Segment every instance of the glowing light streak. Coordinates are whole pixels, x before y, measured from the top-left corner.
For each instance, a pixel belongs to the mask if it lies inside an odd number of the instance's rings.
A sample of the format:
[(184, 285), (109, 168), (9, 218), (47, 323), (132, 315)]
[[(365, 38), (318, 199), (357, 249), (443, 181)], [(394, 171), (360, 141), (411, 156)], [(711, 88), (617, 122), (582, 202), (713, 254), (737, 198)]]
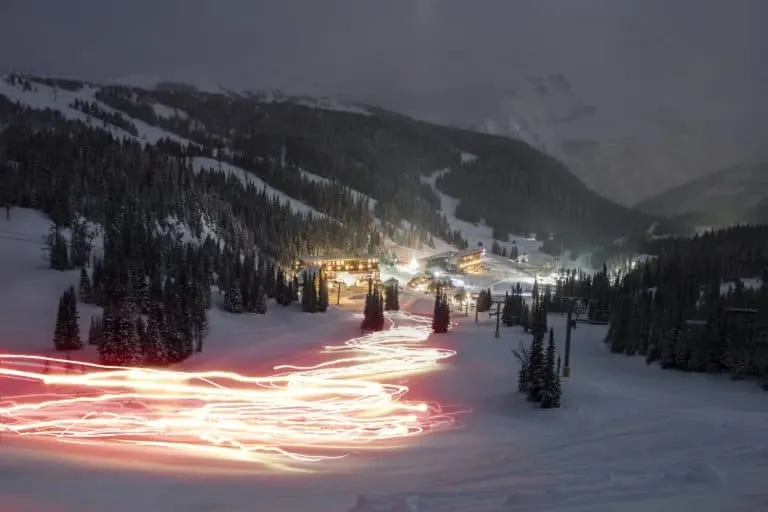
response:
[[(455, 351), (424, 345), (431, 331), (431, 319), (402, 312), (386, 313), (391, 329), (348, 340), (343, 344), (322, 349), (331, 359), (312, 366), (281, 365), (274, 368), (277, 373), (267, 377), (254, 377), (227, 371), (192, 372), (108, 366), (41, 356), (0, 354), (0, 379), (14, 379), (43, 384), (45, 393), (2, 397), (0, 404), (0, 431), (30, 437), (46, 437), (72, 443), (134, 445), (169, 449), (190, 455), (258, 463), (295, 470), (291, 463), (315, 462), (342, 457), (357, 449), (381, 447), (383, 441), (391, 442), (456, 426), (455, 415), (468, 410), (447, 410), (436, 403), (403, 401), (409, 387), (385, 382), (393, 378), (433, 370), (439, 362), (453, 356)], [(412, 324), (397, 326), (396, 322)]]

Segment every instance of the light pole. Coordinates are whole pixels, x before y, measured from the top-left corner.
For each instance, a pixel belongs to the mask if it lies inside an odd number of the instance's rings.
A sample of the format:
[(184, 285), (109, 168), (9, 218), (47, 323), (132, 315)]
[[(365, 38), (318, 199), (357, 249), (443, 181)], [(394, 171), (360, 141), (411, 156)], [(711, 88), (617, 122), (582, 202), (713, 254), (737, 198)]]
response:
[(499, 338), (500, 336), (500, 314), (501, 302), (497, 301), (496, 304), (496, 314), (495, 312), (496, 319), (494, 338)]
[(338, 280), (336, 281), (335, 281), (337, 288), (337, 305), (340, 305), (340, 295), (342, 283), (342, 281)]

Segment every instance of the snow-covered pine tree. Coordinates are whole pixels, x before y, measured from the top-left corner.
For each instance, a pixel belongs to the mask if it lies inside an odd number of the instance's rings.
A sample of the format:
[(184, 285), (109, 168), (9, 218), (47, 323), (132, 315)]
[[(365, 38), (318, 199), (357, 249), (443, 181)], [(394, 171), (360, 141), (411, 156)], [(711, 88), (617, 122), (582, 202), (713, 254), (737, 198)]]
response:
[(375, 311), (375, 321), (374, 328), (376, 331), (380, 331), (384, 329), (385, 322), (384, 315), (384, 299), (383, 295), (380, 290), (376, 290), (376, 298), (375, 302), (376, 306)]
[(391, 283), (388, 283), (385, 287), (384, 291), (385, 297), (385, 310), (388, 311), (393, 310), (394, 301), (393, 292), (393, 288)]
[(90, 278), (88, 272), (84, 266), (80, 268), (79, 293), (79, 297), (80, 301), (86, 304), (90, 304), (93, 303), (93, 292)]
[(559, 356), (557, 359), (552, 389), (550, 393), (550, 400), (551, 408), (557, 408), (561, 407), (562, 401), (561, 373), (561, 360)]
[(191, 302), (189, 306), (192, 319), (193, 335), (195, 342), (195, 348), (197, 352), (202, 352), (203, 338), (208, 334), (208, 328), (207, 311), (204, 302), (204, 294), (201, 286), (197, 281), (193, 281), (190, 286)]
[(310, 275), (309, 283), (310, 307), (310, 312), (316, 313), (318, 309), (318, 278), (317, 273), (313, 272)]
[(118, 366), (131, 366), (140, 364), (142, 358), (141, 349), (136, 336), (135, 325), (131, 317), (129, 308), (124, 304), (114, 304), (105, 308), (102, 323), (102, 342), (99, 346), (100, 360), (102, 364)]
[(122, 340), (123, 352), (122, 356), (123, 360), (121, 365), (126, 366), (138, 366), (142, 364), (143, 360), (143, 355), (136, 330), (136, 326), (130, 314), (126, 314), (118, 317), (116, 324), (116, 331)]
[(232, 281), (227, 290), (225, 297), (225, 303), (227, 310), (231, 313), (242, 313), (243, 309), (241, 290), (240, 280), (236, 278), (232, 280)]
[(325, 277), (321, 272), (318, 277), (318, 301), (317, 310), (320, 312), (326, 312), (328, 308), (329, 304), (329, 295), (328, 290), (327, 281)]
[(47, 246), (48, 244), (48, 260), (50, 268), (61, 271), (67, 270), (70, 268), (69, 253), (66, 240), (55, 227), (52, 227), (51, 233), (48, 237)]
[(77, 310), (77, 300), (74, 286), (70, 286), (68, 290), (65, 292), (67, 309), (67, 350), (77, 350), (82, 349), (83, 345), (80, 337), (79, 322), (79, 314)]
[(385, 288), (385, 310), (394, 311), (399, 310), (399, 306), (398, 287), (397, 283), (391, 281)]
[(53, 340), (55, 349), (59, 351), (65, 351), (78, 350), (82, 348), (82, 344), (79, 334), (78, 315), (74, 287), (69, 287), (62, 295), (59, 300), (58, 308)]
[(446, 293), (443, 293), (440, 305), (440, 333), (447, 333), (449, 329), (450, 325), (450, 308), (447, 295)]
[(147, 331), (146, 324), (142, 316), (137, 316), (135, 322), (135, 329), (137, 338), (139, 343), (140, 349), (142, 356), (143, 362), (147, 362), (147, 355), (150, 350), (148, 345), (147, 336)]
[(145, 333), (145, 348), (146, 346), (145, 358), (146, 364), (153, 366), (161, 366), (169, 363), (169, 348), (166, 341), (161, 332), (161, 323), (162, 319), (158, 315), (163, 314), (158, 309), (153, 312), (150, 312)]
[(262, 314), (262, 315), (267, 313), (267, 297), (265, 293), (260, 287), (257, 292), (257, 295), (255, 307), (255, 313), (258, 314)]
[(435, 300), (433, 309), (432, 332), (437, 334), (442, 332), (441, 327), (442, 323), (440, 318), (442, 314), (442, 308), (441, 304), (442, 300), (442, 295), (438, 286), (435, 296)]
[(62, 295), (59, 300), (53, 338), (53, 343), (55, 350), (60, 351), (66, 350), (68, 321), (67, 317), (68, 311), (64, 295)]
[(76, 267), (82, 267), (86, 265), (90, 257), (91, 249), (92, 235), (88, 228), (87, 224), (84, 219), (75, 219), (71, 227), (70, 258), (71, 264)]
[(519, 351), (513, 349), (513, 353), (517, 359), (520, 365), (518, 373), (518, 391), (522, 393), (527, 393), (528, 389), (528, 371), (527, 366), (529, 362), (529, 353), (530, 349), (521, 342), (520, 345)]
[(507, 326), (511, 326), (513, 322), (513, 310), (512, 295), (511, 297), (508, 291), (505, 294), (504, 302), (502, 310), (502, 317), (501, 322)]
[(541, 405), (542, 408), (550, 408), (557, 407), (557, 398), (555, 395), (557, 386), (556, 381), (558, 378), (558, 371), (556, 368), (556, 361), (557, 357), (556, 352), (553, 329), (550, 328), (548, 344), (546, 351), (544, 375), (544, 384)]
[(97, 345), (101, 343), (101, 338), (102, 334), (101, 325), (102, 321), (101, 316), (92, 316), (91, 318), (89, 330), (88, 335), (88, 345)]
[(535, 402), (541, 401), (543, 393), (545, 361), (544, 354), (543, 343), (544, 333), (537, 328), (534, 332), (529, 354), (528, 373), (528, 400)]
[(149, 300), (148, 286), (146, 278), (143, 272), (135, 264), (130, 276), (131, 282), (131, 300), (135, 308), (138, 313), (146, 313)]
[(521, 322), (525, 333), (528, 333), (530, 329), (530, 323), (531, 325), (530, 316), (531, 316), (530, 309), (527, 304), (523, 304), (522, 311), (522, 315)]
[(104, 308), (101, 327), (101, 342), (98, 348), (101, 363), (107, 365), (120, 365), (122, 361), (122, 355), (123, 349), (121, 341), (116, 331), (116, 324), (117, 320), (114, 313), (115, 307), (111, 305)]
[(314, 273), (307, 269), (302, 274), (302, 312), (314, 313), (316, 310), (316, 302), (315, 277)]

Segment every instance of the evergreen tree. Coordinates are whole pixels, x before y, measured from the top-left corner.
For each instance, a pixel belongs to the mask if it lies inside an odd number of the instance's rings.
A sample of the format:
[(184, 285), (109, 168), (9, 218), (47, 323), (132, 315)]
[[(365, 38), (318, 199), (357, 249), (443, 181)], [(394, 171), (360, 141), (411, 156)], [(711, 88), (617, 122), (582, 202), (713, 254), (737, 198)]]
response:
[(553, 385), (550, 391), (549, 396), (549, 402), (552, 408), (560, 408), (562, 401), (561, 373), (561, 360), (558, 356), (555, 371)]
[(87, 304), (91, 304), (94, 302), (91, 281), (87, 271), (84, 266), (80, 268), (79, 295), (80, 301)]
[(450, 325), (450, 308), (448, 299), (446, 294), (444, 292), (441, 304), (441, 314), (440, 318), (441, 322), (441, 332), (446, 333), (448, 332)]
[(302, 312), (316, 313), (317, 309), (316, 276), (311, 270), (304, 270), (302, 277)]
[(442, 321), (441, 323), (442, 308), (441, 304), (443, 297), (440, 292), (440, 288), (438, 286), (435, 296), (433, 311), (432, 328), (432, 332), (436, 334), (442, 333)]
[(395, 311), (399, 310), (398, 283), (396, 282), (391, 282), (386, 285), (385, 290), (385, 310), (390, 310)]
[(385, 325), (384, 310), (384, 300), (383, 295), (380, 290), (376, 290), (375, 294), (374, 323), (374, 330), (379, 331), (383, 330)]
[(131, 300), (137, 312), (142, 313), (146, 313), (149, 300), (149, 296), (147, 283), (145, 275), (137, 268), (135, 268), (131, 274)]
[[(260, 314), (266, 314), (267, 310), (267, 297), (263, 290), (258, 290), (255, 309), (255, 313)], [(284, 304), (287, 305), (289, 304)]]
[(383, 330), (385, 321), (384, 318), (384, 301), (381, 293), (373, 284), (372, 280), (369, 280), (369, 288), (365, 299), (363, 315), (364, 317), (361, 323), (361, 331), (378, 331)]
[(114, 304), (104, 309), (102, 324), (102, 341), (99, 347), (100, 360), (102, 364), (116, 366), (134, 366), (140, 364), (143, 359), (140, 346), (136, 335), (135, 326), (130, 314), (130, 308), (123, 304)]
[(518, 373), (518, 391), (522, 393), (527, 393), (528, 389), (528, 365), (530, 356), (528, 347), (521, 343), (519, 351), (513, 350), (513, 352), (519, 363), (520, 367)]
[(450, 308), (448, 302), (447, 295), (438, 287), (435, 297), (435, 301), (432, 326), (433, 333), (447, 333), (450, 326)]
[(327, 281), (325, 277), (321, 271), (318, 276), (318, 299), (317, 312), (326, 312), (328, 308), (329, 304), (329, 295), (328, 290)]
[(77, 305), (74, 287), (70, 287), (60, 296), (54, 333), (54, 348), (59, 351), (65, 351), (78, 350), (82, 348), (82, 343), (79, 332)]
[(554, 331), (550, 328), (545, 360), (543, 393), (541, 403), (541, 408), (554, 408), (559, 407), (561, 390), (560, 391), (559, 375), (560, 367), (559, 358), (556, 354), (556, 350), (554, 340)]
[(67, 299), (67, 317), (68, 321), (67, 330), (67, 337), (71, 350), (80, 350), (83, 346), (80, 336), (79, 321), (79, 314), (77, 310), (77, 300), (74, 286), (70, 286), (66, 293)]
[(540, 330), (534, 330), (532, 342), (529, 353), (529, 361), (527, 366), (528, 388), (528, 401), (538, 402), (542, 400), (545, 374), (545, 362), (543, 344), (544, 333)]
[(91, 318), (89, 330), (88, 335), (88, 345), (97, 345), (101, 343), (102, 329), (100, 316), (92, 316)]
[(49, 252), (48, 257), (50, 268), (61, 271), (67, 270), (70, 268), (69, 255), (66, 239), (59, 233), (58, 229), (53, 228), (51, 235), (49, 235), (48, 248)]
[(170, 350), (166, 339), (162, 333), (162, 311), (158, 305), (150, 313), (148, 319), (145, 334), (144, 348), (145, 362), (152, 366), (161, 366), (168, 363), (170, 359)]
[(530, 315), (531, 317), (530, 309), (527, 304), (523, 304), (522, 309), (522, 314), (521, 323), (523, 327), (525, 333), (529, 332), (531, 326)]
[(63, 294), (59, 299), (56, 320), (53, 339), (54, 348), (59, 351), (67, 350), (68, 310)]
[(243, 308), (241, 288), (240, 280), (235, 277), (229, 285), (225, 294), (225, 307), (228, 312), (238, 314), (243, 312)]

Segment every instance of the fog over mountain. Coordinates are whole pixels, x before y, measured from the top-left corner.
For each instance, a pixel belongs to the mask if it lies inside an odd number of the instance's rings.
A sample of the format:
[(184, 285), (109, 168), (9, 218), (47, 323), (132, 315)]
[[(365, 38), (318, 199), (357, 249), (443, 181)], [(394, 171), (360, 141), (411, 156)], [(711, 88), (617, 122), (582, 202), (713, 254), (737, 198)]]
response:
[[(106, 79), (129, 76), (205, 82), (236, 89), (276, 88), (311, 94), (332, 94), (387, 107), (441, 123), (498, 129), (521, 119), (529, 124), (529, 135), (548, 141), (547, 149), (560, 155), (589, 186), (622, 202), (630, 204), (688, 180), (753, 156), (765, 146), (758, 134), (766, 133), (768, 70), (761, 60), (768, 52), (764, 21), (768, 16), (768, 3), (761, 0), (678, 0), (674, 2), (623, 0), (468, 2), (457, 0), (328, 0), (321, 2), (306, 0), (183, 0), (117, 2), (112, 0), (25, 0), (0, 2), (0, 69)], [(584, 108), (574, 117), (552, 117), (547, 101), (518, 99), (509, 93), (533, 77), (564, 76), (571, 96)]]

